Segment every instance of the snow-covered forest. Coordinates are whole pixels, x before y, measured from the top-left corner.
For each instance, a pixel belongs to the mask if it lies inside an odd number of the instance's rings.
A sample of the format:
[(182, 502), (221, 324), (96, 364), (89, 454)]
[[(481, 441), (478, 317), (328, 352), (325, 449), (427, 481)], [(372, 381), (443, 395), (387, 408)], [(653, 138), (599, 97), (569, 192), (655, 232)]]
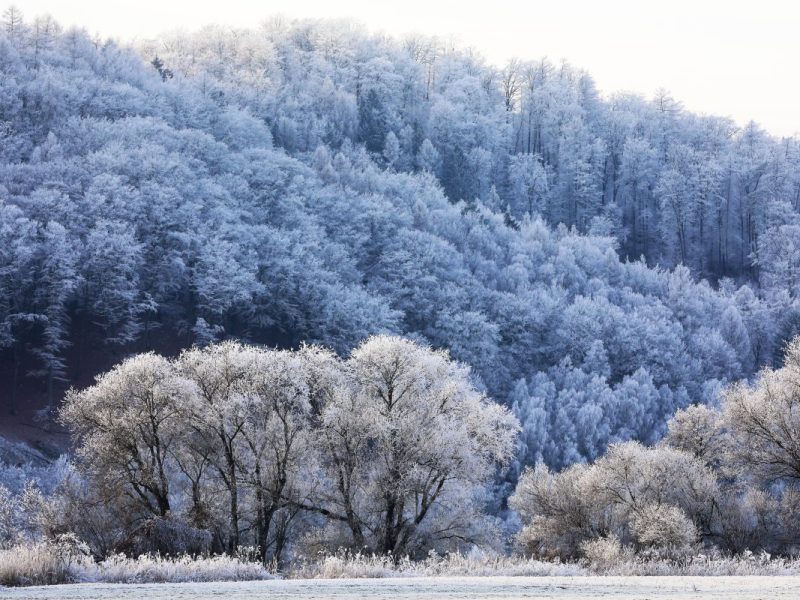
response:
[(132, 352), (152, 350), (173, 355), (182, 348), (228, 337), (287, 349), (307, 341), (345, 352), (373, 333), (398, 333), (450, 350), (453, 357), (471, 366), (478, 381), (494, 399), (512, 407), (524, 426), (519, 464), (542, 461), (554, 468), (597, 456), (614, 440), (657, 441), (674, 409), (712, 399), (721, 386), (778, 360), (783, 344), (798, 328), (798, 204), (800, 200), (800, 153), (797, 140), (773, 140), (753, 124), (740, 131), (730, 121), (687, 113), (665, 93), (651, 101), (633, 97), (598, 98), (589, 76), (567, 65), (515, 62), (498, 71), (469, 54), (428, 39), (393, 40), (370, 36), (349, 24), (276, 21), (252, 31), (205, 30), (195, 35), (169, 36), (132, 50), (60, 28), (46, 17), (26, 22), (14, 11), (6, 14), (1, 49), (3, 140), (0, 150), (0, 337), (4, 410), (57, 405), (67, 386), (82, 385)]
[[(463, 541), (508, 526), (483, 520), (507, 515), (506, 499), (522, 475), (515, 497), (528, 539), (553, 552), (578, 555), (585, 540), (547, 511), (560, 503), (539, 492), (586, 484), (621, 459), (696, 469), (710, 499), (717, 484), (765, 503), (785, 501), (769, 484), (798, 478), (796, 465), (772, 478), (729, 474), (729, 460), (700, 453), (687, 440), (667, 451), (644, 448), (681, 434), (666, 426), (670, 418), (738, 423), (716, 413), (721, 391), (767, 366), (782, 367), (785, 346), (800, 330), (800, 140), (772, 138), (753, 123), (741, 128), (728, 119), (692, 114), (668, 94), (599, 96), (590, 75), (568, 64), (515, 60), (498, 69), (471, 52), (432, 38), (391, 39), (343, 22), (271, 20), (254, 30), (207, 29), (149, 40), (129, 48), (8, 9), (0, 35), (0, 414), (55, 422), (58, 414), (76, 435), (85, 495), (113, 489), (156, 518), (184, 510), (206, 544), (233, 551), (242, 541), (274, 549), (296, 523), (327, 523), (316, 535), (321, 548), (343, 538), (376, 551), (414, 552), (437, 547), (436, 536)], [(369, 394), (322, 394), (313, 375), (342, 380), (328, 389), (353, 391), (392, 348), (415, 365), (425, 418), (402, 425), (421, 440), (463, 435), (462, 457), (442, 456), (437, 445), (398, 475), (358, 460), (380, 435), (398, 431), (351, 401)], [(718, 541), (724, 526), (675, 499), (674, 534)], [(166, 398), (165, 435), (144, 439), (120, 428), (119, 413), (142, 426), (154, 399)], [(102, 531), (82, 532), (103, 552), (120, 547), (114, 527), (126, 527), (120, 513), (99, 515)], [(264, 457), (279, 421), (299, 438), (278, 469)], [(637, 541), (637, 523), (628, 511), (611, 524), (593, 525), (596, 534)], [(225, 362), (245, 361), (234, 402), (207, 381), (232, 376)], [(422, 474), (433, 459), (452, 462), (438, 477), (461, 482), (439, 497), (437, 473)], [(473, 416), (430, 416), (444, 393)], [(424, 518), (409, 531), (402, 520), (412, 498)], [(152, 459), (132, 468), (127, 451), (141, 443)], [(753, 534), (764, 547), (787, 549), (774, 532)], [(246, 489), (248, 520), (239, 526), (238, 485)], [(360, 482), (351, 490), (335, 469), (340, 460)], [(389, 496), (386, 477), (416, 477)], [(548, 531), (529, 527), (525, 514), (546, 515)], [(458, 496), (459, 513), (434, 507), (454, 500)], [(302, 470), (327, 474), (318, 481), (296, 475)], [(606, 515), (607, 507), (591, 506), (583, 516)], [(202, 505), (209, 485), (219, 506)], [(720, 546), (737, 551), (749, 545), (733, 541)], [(203, 398), (222, 412), (201, 411)]]

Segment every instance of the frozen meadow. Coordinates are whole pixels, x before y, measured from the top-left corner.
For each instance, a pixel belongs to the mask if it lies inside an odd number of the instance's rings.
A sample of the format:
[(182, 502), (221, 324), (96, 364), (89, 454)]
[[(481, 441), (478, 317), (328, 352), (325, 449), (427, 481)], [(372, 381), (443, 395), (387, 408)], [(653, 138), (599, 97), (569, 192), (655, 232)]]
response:
[(283, 599), (342, 599), (346, 598), (377, 599), (480, 599), (484, 600), (521, 598), (540, 599), (598, 599), (603, 598), (626, 599), (702, 599), (739, 600), (797, 598), (800, 594), (800, 577), (479, 577), (459, 577), (455, 578), (391, 578), (387, 579), (279, 580), (248, 582), (127, 585), (123, 584), (83, 584), (9, 589), (0, 587), (0, 598), (12, 600), (107, 600), (114, 599), (137, 600), (200, 600), (224, 598), (228, 600)]

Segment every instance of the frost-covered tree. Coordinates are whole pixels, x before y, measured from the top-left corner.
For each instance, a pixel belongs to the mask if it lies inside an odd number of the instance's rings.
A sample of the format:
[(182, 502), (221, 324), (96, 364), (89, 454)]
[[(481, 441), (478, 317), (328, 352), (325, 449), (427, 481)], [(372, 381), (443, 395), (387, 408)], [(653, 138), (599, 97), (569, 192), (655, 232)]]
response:
[(256, 544), (261, 550), (265, 564), (272, 558), (279, 562), (287, 542), (287, 518), (295, 516), (297, 506), (308, 498), (315, 488), (316, 453), (313, 442), (311, 393), (308, 382), (310, 376), (304, 355), (285, 351), (259, 351), (247, 377), (245, 393), (247, 405), (247, 416), (241, 432), (240, 477), (252, 491), (256, 515), (254, 520)]
[(73, 434), (77, 445), (76, 453), (81, 465), (108, 498), (127, 500), (147, 514), (166, 518), (171, 509), (171, 483), (175, 467), (173, 455), (185, 428), (179, 410), (179, 401), (186, 393), (186, 386), (176, 376), (173, 364), (156, 354), (143, 354), (126, 360), (110, 371), (98, 377), (96, 384), (82, 391), (69, 391), (59, 417)]
[(257, 546), (264, 562), (280, 561), (301, 536), (334, 547), (343, 544), (395, 556), (424, 553), (430, 549), (462, 548), (469, 543), (494, 543), (494, 532), (484, 514), (493, 473), (509, 461), (519, 425), (513, 415), (473, 387), (467, 367), (450, 360), (447, 354), (399, 337), (377, 336), (364, 341), (346, 361), (317, 346), (305, 346), (300, 351), (269, 350), (228, 341), (186, 351), (172, 361), (148, 353), (128, 359), (82, 392), (71, 391), (60, 418), (76, 436), (78, 465), (92, 491), (97, 490), (113, 510), (135, 509), (121, 524), (136, 552), (152, 549), (169, 550), (168, 538), (175, 540), (172, 549), (210, 547), (235, 552), (242, 543)]
[(529, 154), (519, 154), (510, 158), (509, 171), (509, 179), (514, 195), (515, 214), (523, 215), (545, 214), (546, 208), (546, 194), (549, 188), (547, 171), (541, 161), (541, 157)]
[(440, 154), (427, 137), (422, 143), (416, 157), (417, 166), (421, 171), (434, 174), (438, 174), (440, 166)]
[(800, 338), (795, 338), (786, 349), (783, 367), (775, 370), (765, 369), (752, 387), (745, 382), (736, 384), (725, 392), (724, 418), (733, 438), (732, 451), (740, 463), (746, 465), (758, 476), (768, 481), (785, 480), (792, 482), (800, 481), (800, 438), (798, 424), (798, 404), (800, 397)]
[(387, 165), (391, 168), (397, 163), (400, 158), (400, 144), (398, 138), (391, 130), (386, 136), (383, 149), (383, 157), (385, 160)]
[(240, 544), (241, 527), (240, 523), (241, 509), (240, 504), (241, 470), (243, 463), (242, 451), (247, 447), (241, 443), (247, 421), (250, 417), (248, 377), (255, 371), (256, 352), (231, 341), (202, 349), (191, 349), (182, 353), (176, 367), (185, 381), (186, 395), (173, 404), (188, 430), (197, 434), (209, 447), (208, 458), (227, 492), (228, 499), (227, 548), (232, 553)]
[(472, 521), (480, 511), (481, 492), (489, 481), (496, 465), (504, 465), (509, 459), (518, 425), (508, 411), (489, 401), (471, 385), (467, 368), (451, 361), (445, 352), (435, 352), (402, 338), (380, 336), (369, 339), (354, 350), (346, 365), (351, 387), (333, 394), (321, 415), (321, 433), (324, 439), (323, 460), (334, 488), (330, 505), (323, 508), (349, 527), (352, 545), (398, 556), (421, 553), (442, 543), (479, 537), (481, 532)]

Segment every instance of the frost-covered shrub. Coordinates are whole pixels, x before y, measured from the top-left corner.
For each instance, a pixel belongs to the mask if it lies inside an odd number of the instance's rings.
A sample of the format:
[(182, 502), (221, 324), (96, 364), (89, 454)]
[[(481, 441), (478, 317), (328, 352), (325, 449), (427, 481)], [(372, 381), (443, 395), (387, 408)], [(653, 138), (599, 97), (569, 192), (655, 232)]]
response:
[(713, 474), (700, 460), (685, 452), (669, 448), (646, 448), (632, 442), (612, 446), (607, 454), (590, 466), (574, 466), (557, 475), (540, 466), (523, 473), (510, 505), (519, 513), (524, 526), (518, 538), (528, 552), (540, 554), (573, 557), (579, 556), (586, 541), (604, 537), (609, 540), (617, 539), (623, 544), (637, 543), (641, 548), (688, 548), (696, 539), (695, 524), (711, 521), (717, 488)]
[(694, 405), (682, 410), (678, 410), (668, 423), (668, 430), (662, 442), (673, 448), (687, 452), (702, 460), (707, 464), (712, 465), (718, 463), (725, 448), (725, 434), (721, 417), (718, 411), (707, 406), (699, 405)]
[(605, 537), (601, 537), (587, 540), (581, 543), (580, 548), (581, 552), (593, 569), (602, 571), (632, 559), (633, 553), (629, 547), (623, 547), (619, 539), (616, 535), (611, 534)]
[(729, 445), (729, 451), (738, 464), (749, 472), (752, 477), (762, 482), (795, 482), (800, 480), (800, 386), (800, 336), (788, 343), (784, 358), (784, 366), (779, 369), (765, 369), (753, 385), (741, 382), (732, 386), (725, 392), (723, 400), (723, 417), (732, 439)]
[(150, 554), (163, 555), (207, 555), (211, 550), (212, 536), (210, 532), (194, 528), (179, 520), (168, 518), (153, 518), (145, 521), (129, 536), (122, 548), (128, 553), (134, 556)]
[(16, 505), (9, 489), (0, 485), (0, 545), (6, 545), (16, 536), (16, 527), (14, 522), (16, 517)]
[(26, 540), (35, 540), (45, 536), (54, 536), (70, 529), (57, 526), (61, 512), (54, 499), (63, 484), (73, 473), (68, 457), (64, 456), (47, 463), (42, 456), (31, 450), (27, 452), (20, 448), (21, 444), (3, 444), (0, 437), (4, 457), (9, 456), (8, 447), (13, 448), (15, 453), (10, 455), (28, 458), (33, 461), (11, 465), (0, 462), (0, 547)]
[(690, 554), (697, 540), (698, 536), (696, 528), (685, 512), (674, 506), (666, 505), (648, 504), (633, 515), (631, 522), (631, 529), (637, 543), (642, 547), (666, 553), (670, 556), (685, 556)]
[(48, 505), (44, 497), (40, 491), (31, 481), (18, 493), (13, 493), (7, 488), (0, 486), (0, 547), (38, 539), (47, 531), (49, 522)]
[(511, 506), (520, 514), (524, 526), (517, 539), (527, 553), (548, 556), (576, 556), (581, 543), (592, 536), (592, 532), (605, 529), (604, 516), (596, 504), (591, 469), (583, 465), (575, 465), (559, 474), (552, 474), (545, 465), (537, 465), (534, 469), (528, 470), (522, 476), (514, 494), (510, 500)]

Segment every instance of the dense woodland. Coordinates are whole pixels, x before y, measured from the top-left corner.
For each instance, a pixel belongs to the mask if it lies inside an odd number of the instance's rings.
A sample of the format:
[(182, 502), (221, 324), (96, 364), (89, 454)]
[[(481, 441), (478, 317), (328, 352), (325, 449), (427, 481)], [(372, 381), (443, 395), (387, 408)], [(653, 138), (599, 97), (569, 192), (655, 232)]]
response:
[(194, 34), (168, 35), (131, 49), (60, 27), (49, 18), (25, 19), (14, 9), (6, 12), (0, 44), (0, 398), (4, 412), (57, 407), (68, 386), (86, 387), (94, 376), (132, 354), (150, 350), (174, 357), (181, 349), (230, 338), (285, 349), (316, 342), (344, 355), (373, 333), (400, 334), (441, 349), (472, 368), (473, 385), (512, 410), (523, 425), (510, 480), (526, 465), (542, 463), (556, 469), (600, 456), (610, 442), (657, 442), (676, 408), (713, 401), (721, 387), (780, 360), (783, 345), (800, 327), (797, 296), (800, 291), (800, 150), (797, 139), (775, 140), (752, 123), (741, 129), (726, 119), (689, 114), (665, 92), (651, 100), (624, 95), (601, 99), (588, 75), (568, 65), (518, 61), (496, 69), (474, 54), (428, 38), (386, 39), (347, 23), (269, 21), (261, 28), (239, 32), (210, 27)]

